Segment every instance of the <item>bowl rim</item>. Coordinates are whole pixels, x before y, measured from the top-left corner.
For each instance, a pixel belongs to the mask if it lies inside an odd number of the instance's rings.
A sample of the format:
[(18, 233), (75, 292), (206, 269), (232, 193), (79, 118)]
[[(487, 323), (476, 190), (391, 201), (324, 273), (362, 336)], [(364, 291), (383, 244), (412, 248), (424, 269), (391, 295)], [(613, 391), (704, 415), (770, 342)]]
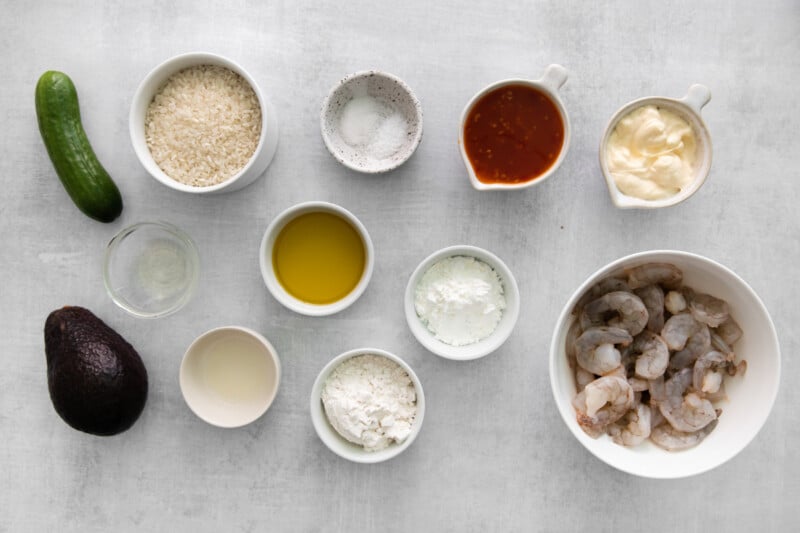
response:
[[(234, 325), (211, 328), (195, 338), (183, 354), (179, 369), (179, 387), (185, 403), (196, 416), (210, 425), (227, 429), (237, 428), (247, 426), (260, 418), (267, 412), (274, 402), (279, 390), (282, 376), (282, 368), (279, 355), (268, 339), (256, 331), (247, 327)], [(257, 340), (264, 349), (264, 354), (275, 365), (275, 378), (273, 390), (264, 404), (259, 410), (257, 415), (250, 418), (243, 418), (239, 421), (234, 423), (226, 423), (215, 420), (200, 412), (187, 397), (185, 390), (185, 384), (189, 378), (187, 367), (188, 361), (196, 354), (195, 350), (198, 344), (208, 338), (226, 332), (233, 333)]]
[[(420, 262), (409, 278), (404, 294), (404, 310), (408, 326), (417, 341), (429, 351), (442, 358), (458, 361), (467, 361), (482, 358), (500, 348), (510, 336), (515, 328), (520, 309), (520, 292), (512, 271), (499, 257), (485, 249), (471, 245), (452, 245), (433, 252)], [(461, 346), (454, 346), (437, 339), (420, 320), (415, 308), (415, 289), (424, 273), (434, 264), (441, 260), (456, 256), (471, 257), (484, 262), (494, 269), (501, 279), (507, 304), (500, 322), (489, 336), (477, 342)]]
[[(781, 370), (781, 357), (779, 339), (772, 319), (765, 305), (753, 288), (742, 278), (726, 266), (702, 255), (686, 251), (667, 249), (652, 249), (638, 252), (623, 256), (608, 263), (596, 270), (583, 281), (568, 299), (556, 321), (550, 343), (548, 371), (553, 400), (562, 420), (575, 438), (595, 457), (606, 464), (625, 473), (648, 479), (674, 479), (687, 478), (708, 472), (732, 459), (748, 446), (765, 425), (773, 409), (780, 388)], [(759, 313), (762, 314), (769, 329), (768, 334), (777, 351), (772, 376), (776, 384), (767, 403), (767, 414), (740, 445), (733, 448), (726, 454), (720, 454), (718, 459), (690, 472), (671, 471), (659, 474), (653, 473), (646, 473), (616, 462), (603, 455), (590, 444), (595, 441), (584, 434), (582, 430), (574, 423), (575, 413), (570, 399), (564, 402), (558, 393), (565, 394), (559, 378), (556, 374), (558, 361), (565, 357), (560, 332), (569, 326), (573, 308), (583, 293), (597, 281), (624, 266), (633, 262), (649, 262), (651, 257), (659, 255), (671, 255), (702, 263), (719, 270), (738, 282), (740, 286), (757, 305)], [(663, 452), (673, 454), (679, 454), (685, 452)]]
[[(341, 79), (332, 86), (322, 101), (320, 112), (320, 131), (325, 147), (335, 160), (347, 168), (363, 174), (375, 175), (387, 173), (398, 168), (411, 158), (421, 143), (423, 132), (423, 112), (421, 102), (409, 85), (397, 76), (387, 72), (375, 69), (357, 71), (350, 74)], [(356, 165), (349, 160), (340, 156), (336, 151), (335, 146), (327, 131), (327, 112), (335, 95), (348, 84), (356, 80), (373, 76), (382, 77), (393, 82), (405, 92), (411, 101), (417, 123), (417, 126), (414, 131), (414, 136), (409, 144), (407, 155), (401, 159), (394, 160), (391, 164), (385, 166), (373, 168), (367, 168)]]
[[(677, 205), (687, 200), (695, 194), (708, 179), (713, 161), (713, 147), (710, 132), (702, 116), (701, 110), (710, 99), (710, 91), (703, 86), (693, 85), (690, 89), (690, 94), (682, 98), (675, 98), (663, 96), (648, 96), (635, 99), (619, 107), (608, 120), (602, 134), (599, 146), (599, 164), (610, 198), (615, 206), (622, 209), (655, 209)], [(641, 199), (622, 193), (617, 186), (608, 168), (607, 155), (607, 148), (610, 137), (620, 120), (632, 111), (647, 105), (653, 105), (657, 107), (666, 107), (686, 119), (692, 129), (703, 141), (702, 145), (705, 149), (702, 160), (691, 183), (687, 188), (672, 196), (656, 200)], [(697, 103), (690, 99), (691, 92), (696, 86), (707, 92), (709, 98), (703, 102)]]
[[(133, 96), (129, 116), (129, 133), (136, 156), (149, 175), (162, 184), (174, 190), (196, 194), (205, 194), (221, 192), (227, 189), (236, 189), (235, 185), (251, 171), (266, 145), (268, 123), (274, 119), (274, 113), (255, 79), (240, 64), (225, 56), (216, 53), (203, 51), (194, 51), (176, 55), (164, 60), (149, 71), (139, 84)], [(158, 89), (174, 75), (184, 69), (204, 64), (218, 65), (227, 68), (240, 75), (255, 92), (261, 111), (261, 127), (259, 141), (251, 157), (242, 169), (234, 175), (221, 183), (201, 187), (184, 184), (170, 177), (157, 165), (144, 140), (144, 127), (140, 130), (137, 110), (141, 104), (146, 112), (148, 107)], [(145, 88), (155, 79), (164, 77), (164, 81), (157, 85), (152, 93), (145, 94)]]
[[(310, 396), (310, 413), (313, 427), (318, 436), (328, 449), (340, 457), (357, 463), (370, 464), (382, 462), (393, 458), (399, 455), (409, 447), (416, 439), (421, 429), (425, 413), (425, 397), (421, 381), (408, 363), (394, 353), (381, 349), (365, 347), (349, 350), (339, 354), (325, 364), (317, 376), (312, 386)], [(373, 452), (368, 452), (357, 445), (346, 440), (330, 425), (321, 400), (321, 392), (327, 378), (336, 367), (346, 360), (357, 356), (370, 354), (385, 357), (398, 364), (408, 375), (415, 387), (417, 412), (409, 435), (401, 444), (392, 444), (385, 449)]]
[[(259, 250), (259, 266), (265, 285), (274, 298), (285, 307), (295, 312), (308, 316), (327, 316), (344, 310), (356, 302), (364, 292), (369, 284), (374, 270), (375, 254), (374, 246), (366, 228), (355, 215), (343, 207), (333, 203), (324, 201), (306, 201), (291, 206), (274, 217), (263, 234)], [(280, 284), (274, 271), (272, 260), (272, 248), (279, 233), (290, 221), (303, 214), (318, 211), (331, 213), (339, 216), (351, 224), (359, 234), (364, 245), (366, 259), (364, 271), (357, 285), (344, 298), (328, 304), (313, 304), (305, 302), (293, 296)]]
[[(142, 221), (128, 225), (117, 232), (106, 245), (103, 262), (103, 281), (106, 292), (113, 302), (116, 305), (131, 315), (139, 318), (150, 319), (164, 317), (177, 312), (190, 302), (197, 288), (199, 279), (200, 261), (198, 250), (194, 240), (185, 232), (173, 224), (162, 220), (154, 220), (150, 221)], [(129, 235), (140, 229), (150, 227), (165, 231), (180, 241), (184, 246), (188, 259), (192, 266), (192, 273), (189, 283), (180, 298), (170, 306), (160, 311), (154, 312), (147, 312), (134, 305), (129, 300), (118, 295), (116, 290), (112, 285), (110, 270), (114, 253)]]
[[(565, 159), (571, 145), (571, 124), (567, 110), (559, 93), (559, 88), (567, 80), (568, 72), (562, 65), (552, 64), (545, 69), (544, 75), (541, 79), (511, 78), (502, 79), (489, 84), (481, 89), (472, 96), (463, 109), (460, 117), (459, 126), (458, 143), (462, 161), (467, 171), (472, 186), (478, 191), (499, 190), (514, 190), (523, 189), (535, 186), (546, 181), (557, 172)], [(463, 136), (468, 114), (480, 99), (490, 92), (502, 87), (513, 84), (519, 84), (528, 86), (545, 93), (558, 110), (560, 114), (564, 128), (564, 137), (559, 156), (545, 172), (533, 179), (519, 183), (484, 183), (478, 179), (467, 155)]]

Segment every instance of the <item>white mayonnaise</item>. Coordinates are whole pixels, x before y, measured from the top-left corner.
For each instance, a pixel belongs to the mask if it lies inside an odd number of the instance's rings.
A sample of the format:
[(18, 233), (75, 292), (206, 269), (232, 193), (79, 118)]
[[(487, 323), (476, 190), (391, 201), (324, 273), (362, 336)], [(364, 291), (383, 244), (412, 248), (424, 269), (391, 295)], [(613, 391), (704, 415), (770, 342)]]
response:
[(689, 123), (673, 112), (650, 104), (634, 110), (620, 120), (609, 138), (606, 150), (607, 163), (611, 174), (619, 190), (626, 195), (647, 200), (655, 200), (673, 196), (690, 184), (693, 178), (696, 158), (696, 136)]

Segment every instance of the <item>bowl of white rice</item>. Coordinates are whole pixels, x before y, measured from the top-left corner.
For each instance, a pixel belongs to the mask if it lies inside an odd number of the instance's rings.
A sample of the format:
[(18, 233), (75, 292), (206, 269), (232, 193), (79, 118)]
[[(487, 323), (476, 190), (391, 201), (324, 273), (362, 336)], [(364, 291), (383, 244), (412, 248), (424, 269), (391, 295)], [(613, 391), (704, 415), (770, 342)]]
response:
[(130, 113), (130, 135), (136, 155), (151, 176), (166, 186), (179, 191), (203, 194), (235, 191), (244, 187), (262, 175), (274, 156), (278, 141), (278, 124), (274, 109), (251, 76), (239, 64), (219, 55), (202, 52), (195, 52), (175, 56), (160, 64), (145, 77), (134, 95)]

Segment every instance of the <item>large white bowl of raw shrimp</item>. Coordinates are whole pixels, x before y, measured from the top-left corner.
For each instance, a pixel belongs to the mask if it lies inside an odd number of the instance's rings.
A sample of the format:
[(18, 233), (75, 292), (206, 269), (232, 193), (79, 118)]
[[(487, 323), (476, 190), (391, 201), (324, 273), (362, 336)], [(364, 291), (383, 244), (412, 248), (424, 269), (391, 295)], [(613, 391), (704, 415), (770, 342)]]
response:
[(706, 472), (733, 458), (753, 440), (769, 416), (779, 388), (781, 362), (778, 339), (768, 311), (753, 289), (731, 270), (708, 258), (681, 251), (647, 251), (621, 258), (599, 269), (574, 292), (557, 320), (550, 351), (550, 377), (554, 397), (561, 416), (575, 437), (596, 457), (623, 472), (650, 478), (681, 478)]

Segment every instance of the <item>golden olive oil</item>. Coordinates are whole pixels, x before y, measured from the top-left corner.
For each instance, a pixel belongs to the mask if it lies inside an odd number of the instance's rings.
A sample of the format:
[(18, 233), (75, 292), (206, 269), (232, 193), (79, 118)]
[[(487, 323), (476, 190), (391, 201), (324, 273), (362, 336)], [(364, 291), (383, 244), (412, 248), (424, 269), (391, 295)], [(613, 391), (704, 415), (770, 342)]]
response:
[(361, 236), (350, 222), (337, 215), (327, 212), (311, 212), (300, 215), (288, 222), (280, 231), (275, 241), (272, 252), (272, 263), (278, 281), (289, 294), (302, 301), (313, 304), (330, 304), (345, 297), (357, 286), (364, 272), (366, 261), (366, 250)]

